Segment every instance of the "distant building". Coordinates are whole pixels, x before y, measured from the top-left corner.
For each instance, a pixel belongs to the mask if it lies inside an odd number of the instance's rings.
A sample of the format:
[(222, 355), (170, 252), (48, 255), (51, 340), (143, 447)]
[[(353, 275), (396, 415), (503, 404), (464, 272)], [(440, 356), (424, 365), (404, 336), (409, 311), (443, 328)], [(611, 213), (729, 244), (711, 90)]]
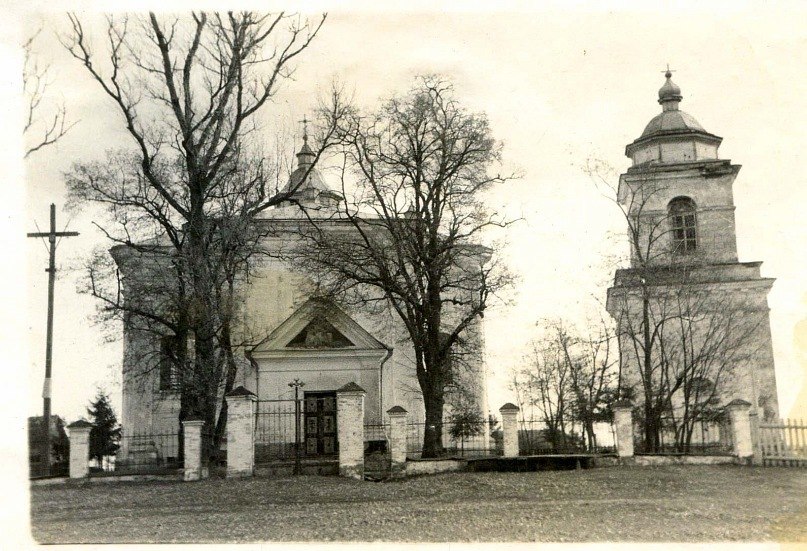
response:
[[(717, 156), (722, 138), (708, 132), (691, 116), (680, 110), (681, 92), (668, 71), (658, 97), (663, 110), (649, 122), (640, 137), (626, 146), (625, 154), (633, 163), (619, 179), (618, 200), (631, 222), (632, 256), (630, 268), (616, 270), (613, 287), (609, 288), (607, 308), (621, 328), (620, 344), (624, 363), (622, 385), (637, 390), (636, 403), (640, 404), (642, 374), (639, 359), (643, 352), (637, 341), (626, 334), (641, 323), (643, 292), (650, 298), (650, 331), (663, 325), (672, 305), (679, 307), (678, 316), (668, 315), (665, 330), (693, 331), (688, 337), (691, 349), (675, 352), (679, 356), (669, 359), (670, 350), (653, 350), (660, 361), (705, 362), (694, 354), (713, 354), (712, 367), (704, 365), (698, 381), (689, 381), (697, 391), (716, 384), (720, 404), (738, 397), (754, 404), (752, 411), (769, 420), (779, 415), (767, 296), (774, 280), (760, 276), (761, 262), (739, 262), (737, 253), (733, 184), (741, 167)], [(736, 325), (734, 337), (715, 327), (717, 316)], [(681, 300), (688, 300), (686, 319), (681, 316)], [(723, 362), (731, 365), (718, 374)], [(692, 305), (693, 300), (701, 301), (696, 310)], [(677, 330), (670, 320), (678, 320)], [(680, 289), (686, 286), (686, 299)], [(666, 383), (673, 385), (681, 383), (673, 380)]]
[[(43, 458), (43, 448), (46, 437), (45, 432), (44, 416), (28, 417), (28, 440), (30, 477), (42, 476), (46, 474), (46, 464)], [(65, 474), (67, 470), (67, 465), (69, 454), (69, 443), (65, 428), (65, 424), (62, 418), (55, 415), (50, 415), (50, 426), (51, 448), (50, 452), (51, 474)]]

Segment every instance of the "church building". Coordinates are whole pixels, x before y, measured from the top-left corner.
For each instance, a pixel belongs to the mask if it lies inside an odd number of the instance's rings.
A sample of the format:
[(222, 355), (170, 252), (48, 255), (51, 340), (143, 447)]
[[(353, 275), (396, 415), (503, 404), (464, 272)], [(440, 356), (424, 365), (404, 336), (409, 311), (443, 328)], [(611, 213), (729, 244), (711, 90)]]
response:
[[(287, 444), (295, 437), (294, 400), (296, 391), (304, 407), (304, 433), (301, 437), (306, 456), (331, 455), (337, 450), (335, 399), (337, 390), (352, 383), (365, 390), (365, 425), (380, 426), (386, 421), (386, 411), (396, 405), (408, 410), (410, 424), (424, 423), (424, 404), (415, 371), (414, 354), (402, 321), (389, 310), (381, 312), (348, 307), (318, 296), (316, 280), (296, 267), (293, 252), (296, 247), (307, 246), (304, 235), (315, 224), (318, 229), (350, 230), (349, 222), (339, 217), (338, 206), (342, 196), (327, 185), (320, 171), (312, 167), (316, 157), (305, 139), (297, 157), (297, 164), (283, 192), (295, 191), (290, 202), (268, 209), (253, 221), (261, 227), (261, 253), (240, 293), (242, 300), (239, 328), (238, 371), (233, 388), (242, 386), (257, 396), (256, 440), (258, 447), (275, 450), (280, 439)], [(124, 323), (122, 447), (119, 457), (125, 462), (130, 453), (127, 433), (178, 435), (180, 399), (176, 372), (171, 366), (163, 338), (151, 332), (138, 331)], [(480, 323), (468, 338), (480, 338), (478, 357), (469, 363), (462, 381), (480, 415), (488, 415)], [(144, 259), (121, 245), (111, 251), (125, 281), (135, 282), (144, 277)], [(366, 430), (366, 439), (384, 439), (381, 435)]]
[[(733, 186), (741, 167), (717, 155), (722, 138), (705, 130), (692, 116), (678, 109), (683, 97), (669, 70), (658, 94), (662, 112), (651, 119), (640, 136), (626, 147), (625, 153), (633, 164), (620, 176), (617, 198), (628, 224), (631, 244), (631, 267), (616, 270), (613, 286), (608, 291), (607, 309), (618, 324), (623, 362), (621, 387), (634, 389), (633, 405), (643, 404), (642, 384), (651, 373), (646, 364), (645, 347), (652, 348), (652, 370), (667, 371), (667, 381), (661, 376), (652, 384), (679, 387), (678, 396), (688, 391), (709, 394), (708, 389), (717, 388), (712, 396), (715, 406), (737, 399), (752, 403), (752, 412), (767, 420), (779, 415), (767, 296), (774, 280), (760, 275), (761, 262), (738, 261)], [(682, 398), (668, 407), (680, 407)]]

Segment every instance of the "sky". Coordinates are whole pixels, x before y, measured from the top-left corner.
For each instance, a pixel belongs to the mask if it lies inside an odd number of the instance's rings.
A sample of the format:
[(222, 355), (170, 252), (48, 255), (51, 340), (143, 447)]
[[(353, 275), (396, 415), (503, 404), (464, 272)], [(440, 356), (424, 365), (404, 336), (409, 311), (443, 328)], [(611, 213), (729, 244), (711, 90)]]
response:
[[(495, 12), (481, 4), (412, 3), (406, 12), (385, 10), (374, 4), (305, 5), (311, 12), (332, 8), (319, 36), (300, 59), (293, 81), (286, 82), (267, 112), (268, 131), (289, 133), (299, 142), (301, 129), (295, 122), (313, 111), (319, 95), (336, 79), (354, 91), (358, 103), (372, 107), (379, 98), (407, 90), (419, 74), (439, 73), (453, 81), (458, 98), (470, 109), (487, 113), (495, 137), (504, 143), (504, 166), (522, 175), (491, 195), (492, 206), (521, 221), (508, 230), (502, 256), (520, 279), (510, 304), (492, 309), (485, 316), (490, 406), (495, 410), (512, 397), (506, 385), (510, 371), (522, 365), (529, 340), (537, 335), (535, 322), (548, 318), (582, 319), (602, 302), (614, 268), (608, 259), (626, 251), (622, 214), (582, 169), (593, 158), (613, 166), (612, 183), (629, 165), (623, 147), (638, 137), (648, 121), (661, 110), (656, 98), (667, 62), (675, 71), (673, 79), (682, 89), (681, 109), (695, 117), (708, 132), (724, 137), (719, 155), (743, 166), (734, 186), (739, 259), (763, 262), (762, 276), (777, 278), (769, 297), (781, 416), (807, 417), (807, 226), (802, 215), (807, 199), (803, 154), (807, 140), (803, 106), (807, 92), (807, 35), (796, 4), (774, 4), (765, 11), (750, 3), (719, 3), (708, 9), (686, 1), (670, 11), (655, 3), (611, 4), (608, 10), (586, 3), (504, 4)], [(20, 74), (21, 60), (17, 45), (29, 30), (43, 26), (35, 48), (42, 61), (52, 64), (52, 99), (63, 101), (74, 128), (60, 141), (20, 162), (18, 134), (4, 137), (7, 194), (2, 231), (7, 265), (3, 267), (6, 326), (3, 347), (11, 352), (15, 407), (3, 405), (16, 420), (41, 413), (41, 391), (44, 368), (47, 283), (45, 246), (23, 234), (47, 227), (49, 203), (57, 204), (57, 226), (82, 233), (59, 244), (55, 311), (53, 412), (70, 422), (80, 417), (99, 386), (108, 390), (119, 410), (121, 342), (107, 343), (90, 318), (95, 306), (92, 299), (76, 292), (77, 266), (103, 240), (89, 211), (72, 217), (62, 210), (66, 193), (63, 174), (75, 162), (102, 158), (106, 150), (126, 145), (127, 136), (117, 111), (77, 62), (68, 56), (53, 34), (66, 28), (63, 13), (20, 13), (3, 24), (2, 57), (10, 75)], [(3, 102), (6, 131), (21, 127), (19, 104)], [(97, 19), (99, 5), (85, 1), (82, 18)], [(15, 91), (13, 76), (1, 84), (4, 101)]]

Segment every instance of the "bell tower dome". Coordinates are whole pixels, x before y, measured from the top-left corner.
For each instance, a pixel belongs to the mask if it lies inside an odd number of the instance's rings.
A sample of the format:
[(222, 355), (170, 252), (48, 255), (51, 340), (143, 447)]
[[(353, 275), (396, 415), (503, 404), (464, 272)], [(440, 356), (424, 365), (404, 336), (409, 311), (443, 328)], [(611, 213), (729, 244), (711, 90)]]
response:
[(634, 166), (650, 163), (664, 163), (664, 164), (718, 159), (718, 148), (723, 139), (708, 132), (701, 126), (695, 118), (679, 109), (679, 104), (683, 98), (680, 87), (672, 81), (672, 72), (668, 69), (665, 73), (666, 81), (658, 93), (658, 101), (662, 108), (662, 112), (654, 117), (646, 126), (640, 137), (626, 147), (626, 155), (632, 159)]

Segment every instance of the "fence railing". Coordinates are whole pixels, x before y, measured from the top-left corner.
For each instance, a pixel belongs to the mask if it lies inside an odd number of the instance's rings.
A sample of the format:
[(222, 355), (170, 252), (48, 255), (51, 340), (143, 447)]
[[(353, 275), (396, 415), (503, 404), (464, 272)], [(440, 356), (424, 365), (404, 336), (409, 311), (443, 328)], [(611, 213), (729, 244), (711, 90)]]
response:
[(91, 462), (89, 476), (104, 476), (128, 474), (171, 474), (176, 472), (184, 466), (180, 456), (180, 433), (165, 433), (159, 434), (141, 433), (123, 434), (119, 441), (119, 448), (114, 458), (114, 468), (110, 470), (102, 465), (97, 465), (96, 461)]
[(302, 400), (297, 401), (292, 400), (274, 400), (258, 401), (256, 405), (255, 440), (255, 463), (261, 463), (275, 461), (294, 460), (297, 455), (297, 448), (300, 447), (300, 454), (305, 454), (302, 446), (304, 435), (304, 428), (302, 424)]
[(757, 432), (757, 448), (764, 462), (790, 462), (795, 461), (807, 466), (807, 425), (803, 420), (784, 419), (773, 422), (760, 423)]
[(733, 451), (733, 434), (728, 417), (721, 414), (708, 417), (698, 418), (685, 423), (675, 418), (661, 418), (661, 428), (657, 431), (657, 439), (655, 443), (648, 439), (642, 419), (637, 419), (634, 425), (634, 449), (636, 454), (651, 455), (651, 454), (672, 455), (682, 454), (689, 455), (730, 455)]
[[(525, 419), (518, 421), (518, 435), (519, 455), (583, 454), (600, 454), (615, 453), (615, 447), (611, 444), (601, 444), (596, 435), (591, 443), (579, 433), (571, 430), (563, 431), (558, 430), (552, 431), (547, 428), (546, 423), (542, 420)], [(609, 438), (603, 440), (613, 443), (613, 437), (609, 433)], [(609, 424), (604, 430), (611, 433), (611, 428)], [(604, 428), (597, 425), (598, 430)]]
[(387, 445), (390, 435), (390, 425), (384, 423), (373, 422), (364, 424), (364, 432), (365, 450), (368, 454), (377, 451), (387, 451)]
[[(486, 421), (473, 423), (465, 422), (459, 423), (445, 422), (433, 429), (439, 431), (442, 450), (440, 455), (448, 457), (460, 457), (465, 458), (501, 455), (501, 449), (490, 430), (490, 424)], [(416, 459), (422, 457), (426, 423), (407, 423), (407, 457)]]

